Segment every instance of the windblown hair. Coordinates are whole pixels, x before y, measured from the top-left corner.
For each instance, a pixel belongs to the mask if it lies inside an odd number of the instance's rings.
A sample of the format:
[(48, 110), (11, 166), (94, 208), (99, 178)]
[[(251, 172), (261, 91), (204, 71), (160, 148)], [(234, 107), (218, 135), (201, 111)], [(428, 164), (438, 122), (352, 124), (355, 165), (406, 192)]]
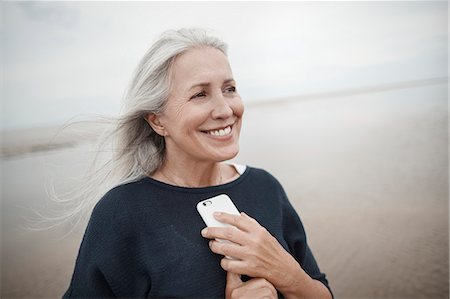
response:
[(69, 220), (72, 224), (77, 223), (90, 211), (97, 202), (107, 191), (115, 186), (134, 181), (153, 173), (161, 166), (165, 157), (165, 145), (164, 138), (157, 134), (146, 121), (145, 116), (159, 113), (164, 110), (171, 86), (170, 77), (172, 64), (176, 57), (193, 48), (206, 47), (213, 47), (221, 51), (226, 55), (227, 45), (204, 29), (190, 28), (185, 28), (178, 30), (172, 30), (164, 32), (143, 57), (137, 67), (125, 95), (121, 114), (114, 119), (112, 129), (102, 136), (98, 148), (98, 153), (103, 152), (102, 148), (106, 145), (112, 145), (112, 155), (99, 167), (95, 158), (89, 173), (84, 179), (83, 185), (64, 197), (56, 194), (52, 188), (50, 195), (55, 201), (62, 202), (70, 207), (63, 212), (46, 218), (58, 224)]
[(164, 139), (154, 131), (144, 118), (148, 114), (156, 114), (162, 112), (169, 94), (170, 84), (170, 72), (172, 64), (175, 58), (190, 49), (198, 47), (214, 47), (226, 54), (226, 44), (217, 38), (210, 35), (204, 29), (182, 29), (177, 31), (167, 31), (162, 36), (147, 52), (139, 64), (125, 98), (124, 112), (116, 131), (116, 135), (119, 143), (117, 155), (113, 161), (118, 164), (117, 170), (120, 175), (120, 181), (127, 180), (134, 180), (144, 175), (153, 173), (161, 164), (165, 155)]

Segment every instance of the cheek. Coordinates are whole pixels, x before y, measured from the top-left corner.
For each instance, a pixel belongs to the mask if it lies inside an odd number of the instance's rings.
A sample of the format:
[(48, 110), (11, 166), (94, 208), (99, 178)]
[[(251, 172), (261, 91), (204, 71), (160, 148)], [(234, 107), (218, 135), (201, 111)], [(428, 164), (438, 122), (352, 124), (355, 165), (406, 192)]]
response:
[(237, 133), (239, 137), (242, 125), (242, 119), (245, 109), (242, 100), (239, 99), (239, 101), (236, 101), (236, 105), (233, 106), (233, 111), (235, 116), (239, 119), (237, 129)]
[(233, 103), (232, 109), (235, 115), (240, 118), (243, 116), (244, 112), (244, 106), (243, 102), (240, 97)]
[(170, 127), (172, 131), (177, 130), (175, 131), (179, 133), (183, 131), (186, 133), (186, 131), (195, 131), (195, 128), (204, 121), (205, 117), (205, 113), (201, 109), (197, 109), (194, 107), (190, 107), (186, 105), (174, 105), (167, 109), (166, 125)]
[(181, 131), (179, 132), (184, 131), (184, 135), (185, 134), (198, 131), (200, 126), (206, 122), (209, 118), (209, 111), (208, 111), (204, 109), (188, 109), (183, 112), (182, 119), (179, 123), (182, 127), (178, 129)]

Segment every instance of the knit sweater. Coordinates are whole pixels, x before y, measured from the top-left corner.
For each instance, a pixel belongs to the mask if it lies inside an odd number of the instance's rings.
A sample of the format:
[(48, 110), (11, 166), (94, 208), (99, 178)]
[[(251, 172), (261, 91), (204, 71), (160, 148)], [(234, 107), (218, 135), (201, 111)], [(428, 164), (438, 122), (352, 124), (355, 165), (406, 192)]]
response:
[(212, 252), (208, 245), (208, 240), (202, 237), (200, 231), (206, 226), (196, 209), (197, 202), (224, 193), (232, 199), (239, 211), (243, 211), (255, 219), (270, 232), (312, 278), (318, 280), (329, 288), (325, 274), (321, 273), (306, 240), (305, 232), (301, 220), (289, 201), (282, 187), (274, 177), (265, 171), (257, 168), (247, 167), (244, 173), (234, 181), (222, 185), (199, 188), (180, 187), (171, 185), (146, 177), (134, 182), (117, 186), (105, 194), (96, 205), (93, 211), (80, 247), (71, 283), (63, 298), (223, 298), (226, 284), (226, 273), (220, 266), (220, 261), (223, 257)]

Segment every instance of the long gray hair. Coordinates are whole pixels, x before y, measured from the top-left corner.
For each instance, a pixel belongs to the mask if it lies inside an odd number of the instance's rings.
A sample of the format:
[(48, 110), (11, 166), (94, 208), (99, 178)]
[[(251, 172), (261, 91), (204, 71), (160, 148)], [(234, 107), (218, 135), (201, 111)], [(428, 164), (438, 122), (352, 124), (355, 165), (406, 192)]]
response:
[(170, 88), (170, 72), (172, 63), (177, 56), (195, 47), (214, 47), (226, 54), (226, 44), (203, 29), (179, 29), (165, 32), (157, 42), (149, 49), (140, 62), (131, 82), (130, 86), (125, 98), (124, 112), (116, 131), (117, 138), (119, 143), (117, 155), (114, 160), (120, 164), (121, 180), (134, 180), (145, 174), (152, 174), (161, 164), (165, 156), (164, 139), (153, 131), (144, 118), (147, 114), (163, 112)]
[(45, 219), (53, 221), (54, 225), (69, 221), (73, 224), (79, 222), (92, 208), (106, 191), (116, 186), (137, 180), (152, 173), (160, 167), (164, 160), (165, 154), (165, 145), (163, 137), (157, 134), (146, 121), (145, 116), (162, 112), (168, 97), (170, 88), (170, 77), (171, 67), (175, 58), (190, 49), (201, 47), (213, 47), (220, 50), (226, 55), (227, 45), (222, 41), (204, 29), (192, 28), (185, 28), (178, 30), (172, 30), (164, 32), (145, 54), (136, 69), (124, 98), (124, 104), (120, 115), (112, 121), (116, 124), (102, 136), (99, 145), (98, 152), (105, 152), (99, 148), (106, 145), (112, 146), (112, 154), (98, 167), (95, 159), (92, 166), (81, 187), (68, 194), (63, 198), (52, 189), (49, 193), (53, 200), (64, 203), (70, 206), (63, 211)]

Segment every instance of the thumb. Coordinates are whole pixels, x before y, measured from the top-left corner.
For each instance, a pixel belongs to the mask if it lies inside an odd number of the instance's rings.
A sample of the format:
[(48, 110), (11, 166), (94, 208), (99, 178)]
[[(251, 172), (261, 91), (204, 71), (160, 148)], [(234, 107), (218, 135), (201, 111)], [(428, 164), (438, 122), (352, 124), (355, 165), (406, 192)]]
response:
[(241, 279), (241, 276), (238, 274), (230, 272), (227, 272), (226, 283), (226, 287), (225, 291), (226, 295), (226, 298), (231, 298), (231, 292), (235, 289), (241, 286), (243, 283)]

